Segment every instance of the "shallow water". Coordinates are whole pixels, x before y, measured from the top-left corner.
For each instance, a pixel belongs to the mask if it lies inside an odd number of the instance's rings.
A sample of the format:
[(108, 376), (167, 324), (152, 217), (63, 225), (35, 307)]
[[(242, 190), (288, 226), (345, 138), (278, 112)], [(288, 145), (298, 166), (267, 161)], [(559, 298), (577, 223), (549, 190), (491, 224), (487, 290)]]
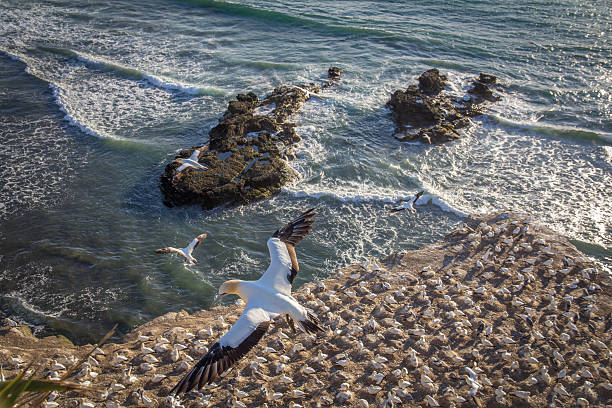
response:
[[(605, 264), (612, 264), (612, 71), (609, 8), (602, 2), (511, 2), (500, 5), (491, 1), (447, 2), (367, 2), (245, 1), (239, 2), (205, 1), (91, 2), (85, 5), (62, 0), (27, 2), (0, 0), (0, 313), (31, 324), (41, 333), (62, 333), (79, 342), (95, 340), (117, 321), (121, 332), (165, 312), (206, 308), (220, 282), (231, 277), (256, 278), (267, 266), (266, 238), (290, 217), (314, 205), (321, 211), (312, 234), (297, 248), (301, 266), (297, 284), (332, 273), (337, 267), (402, 249), (417, 248), (438, 240), (467, 214), (511, 208), (529, 212)], [(332, 64), (344, 68), (342, 82), (308, 101), (294, 119), (303, 138), (294, 165), (302, 177), (276, 197), (250, 205), (204, 212), (195, 207), (164, 208), (158, 186), (159, 176), (178, 150), (202, 144), (233, 95), (252, 90), (261, 96), (279, 84), (317, 82)], [(393, 124), (385, 104), (391, 92), (414, 82), (422, 71), (435, 66), (450, 76), (452, 92), (461, 94), (480, 71), (496, 74), (505, 86), (504, 96), (458, 141), (441, 146), (402, 144), (391, 138)], [(154, 255), (153, 250), (166, 245), (183, 246), (202, 231), (210, 235), (196, 250), (197, 266), (186, 266), (176, 257)], [(416, 214), (387, 215), (385, 209), (420, 189), (426, 190), (426, 198)]]

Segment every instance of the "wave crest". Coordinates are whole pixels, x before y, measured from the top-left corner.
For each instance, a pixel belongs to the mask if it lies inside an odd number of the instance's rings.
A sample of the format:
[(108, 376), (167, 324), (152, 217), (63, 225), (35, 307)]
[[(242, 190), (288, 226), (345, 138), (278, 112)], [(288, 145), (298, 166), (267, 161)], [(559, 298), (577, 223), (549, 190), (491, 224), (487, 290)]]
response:
[(612, 144), (612, 133), (602, 132), (585, 129), (569, 127), (557, 126), (547, 124), (531, 122), (515, 121), (495, 115), (490, 115), (499, 125), (515, 129), (529, 131), (538, 134), (566, 139), (593, 141), (608, 144)]
[(92, 67), (113, 72), (130, 79), (141, 81), (145, 81), (151, 85), (166, 91), (176, 92), (196, 96), (226, 96), (228, 93), (224, 90), (216, 87), (208, 86), (199, 86), (192, 84), (186, 83), (159, 75), (152, 74), (114, 61), (84, 53), (66, 49), (47, 47), (41, 47), (42, 50), (76, 59), (86, 65)]
[[(392, 204), (411, 199), (414, 193), (389, 189), (377, 189), (354, 191), (347, 189), (340, 188), (330, 189), (321, 188), (317, 190), (305, 188), (306, 189), (296, 189), (290, 186), (282, 189), (282, 192), (291, 196), (298, 198), (303, 198), (305, 197), (337, 201), (345, 203), (350, 202), (375, 202)], [(420, 206), (429, 204), (439, 207), (442, 211), (452, 213), (460, 217), (466, 217), (467, 213), (453, 207), (440, 198), (430, 193), (424, 193), (414, 205)]]

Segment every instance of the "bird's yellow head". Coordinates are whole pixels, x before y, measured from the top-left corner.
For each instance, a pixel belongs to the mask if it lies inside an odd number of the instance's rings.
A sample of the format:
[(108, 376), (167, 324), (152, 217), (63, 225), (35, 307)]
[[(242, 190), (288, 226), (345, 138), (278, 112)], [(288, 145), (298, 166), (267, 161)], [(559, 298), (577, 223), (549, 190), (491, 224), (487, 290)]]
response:
[(238, 295), (246, 301), (246, 300), (240, 290), (240, 286), (241, 280), (230, 280), (223, 283), (220, 287), (217, 295), (213, 301), (212, 306), (218, 302), (225, 296), (231, 294)]

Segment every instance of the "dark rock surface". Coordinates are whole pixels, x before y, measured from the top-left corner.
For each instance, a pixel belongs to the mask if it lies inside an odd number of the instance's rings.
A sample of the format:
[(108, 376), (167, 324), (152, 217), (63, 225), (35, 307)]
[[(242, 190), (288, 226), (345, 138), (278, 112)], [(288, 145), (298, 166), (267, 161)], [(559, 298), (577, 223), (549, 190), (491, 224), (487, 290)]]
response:
[(419, 83), (419, 88), (423, 93), (431, 95), (436, 95), (442, 91), (446, 87), (447, 77), (440, 74), (439, 70), (434, 68), (424, 72), (418, 79)]
[(328, 71), (328, 78), (331, 79), (336, 80), (340, 79), (342, 73), (342, 69), (338, 67), (330, 67)]
[(177, 158), (188, 158), (197, 150), (201, 151), (196, 161), (209, 167), (203, 171), (190, 168), (177, 172), (180, 163), (173, 161), (167, 165), (160, 181), (160, 186), (165, 198), (164, 203), (169, 206), (193, 204), (199, 204), (205, 209), (210, 209), (223, 204), (234, 204), (247, 203), (270, 196), (280, 191), (282, 186), (296, 177), (296, 172), (286, 162), (294, 158), (293, 145), (302, 139), (295, 131), (296, 125), (286, 120), (296, 113), (302, 104), (316, 93), (331, 85), (330, 80), (319, 87), (312, 84), (305, 86), (284, 86), (277, 88), (261, 101), (254, 93), (238, 94), (235, 100), (229, 102), (227, 110), (214, 128), (209, 131), (209, 144), (205, 146), (198, 146), (179, 152)]
[(401, 141), (416, 141), (433, 144), (443, 143), (460, 138), (460, 134), (457, 130), (469, 126), (471, 122), (469, 118), (482, 114), (482, 105), (485, 101), (492, 102), (499, 100), (498, 96), (494, 95), (491, 86), (497, 85), (497, 78), (492, 75), (481, 73), (478, 79), (474, 80), (473, 85), (468, 91), (468, 95), (458, 98), (443, 92), (447, 82), (447, 77), (434, 68), (424, 72), (418, 79), (418, 87), (412, 84), (405, 90), (396, 90), (387, 104), (397, 125), (394, 134), (395, 138)]

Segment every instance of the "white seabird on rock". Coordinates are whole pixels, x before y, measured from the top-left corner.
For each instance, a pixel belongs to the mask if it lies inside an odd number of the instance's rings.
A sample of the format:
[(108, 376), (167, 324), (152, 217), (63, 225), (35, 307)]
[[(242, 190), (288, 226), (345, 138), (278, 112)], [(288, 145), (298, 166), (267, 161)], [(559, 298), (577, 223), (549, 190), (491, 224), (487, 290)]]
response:
[(187, 168), (191, 168), (197, 171), (203, 171), (208, 169), (209, 167), (205, 165), (198, 162), (198, 159), (201, 151), (198, 149), (196, 149), (189, 158), (178, 158), (174, 160), (176, 162), (180, 164), (180, 166), (176, 168), (175, 177), (181, 172)]
[(204, 233), (194, 238), (188, 246), (180, 249), (172, 247), (168, 247), (155, 250), (155, 253), (161, 254), (168, 253), (175, 253), (182, 256), (186, 259), (188, 263), (196, 265), (197, 261), (192, 255), (193, 250), (197, 247), (202, 240), (206, 238), (207, 234)]
[(421, 191), (416, 194), (409, 200), (404, 202), (398, 206), (391, 209), (389, 212), (393, 213), (408, 209), (411, 213), (416, 213), (416, 209), (414, 207), (419, 198), (423, 195), (424, 191)]
[(309, 91), (308, 90), (298, 86), (293, 85), (292, 88), (298, 89), (304, 93), (305, 93), (306, 98), (308, 99), (312, 96), (316, 96), (317, 98), (322, 99), (322, 97)]
[(309, 311), (298, 303), (291, 295), (291, 286), (299, 269), (295, 251), (295, 247), (311, 230), (315, 214), (314, 209), (310, 209), (276, 231), (267, 242), (271, 260), (269, 267), (259, 280), (253, 281), (231, 280), (224, 282), (220, 287), (213, 304), (225, 295), (232, 294), (240, 296), (246, 303), (244, 311), (229, 331), (222, 336), (210, 349), (207, 353), (182, 379), (169, 393), (178, 394), (209, 384), (252, 349), (266, 332), (272, 320), (284, 314), (292, 326), (294, 321), (302, 331), (313, 334), (322, 330), (316, 317)]

